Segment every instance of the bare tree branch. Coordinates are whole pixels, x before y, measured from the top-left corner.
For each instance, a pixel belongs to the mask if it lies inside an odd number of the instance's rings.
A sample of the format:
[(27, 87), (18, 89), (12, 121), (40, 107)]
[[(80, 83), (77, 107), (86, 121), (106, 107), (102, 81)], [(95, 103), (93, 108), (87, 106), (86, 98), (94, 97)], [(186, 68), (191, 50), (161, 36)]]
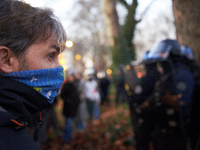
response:
[(146, 14), (149, 9), (156, 0), (152, 0), (148, 6), (146, 8), (141, 15), (140, 20), (139, 18), (140, 22)]
[(125, 1), (127, 0), (118, 0), (118, 2), (119, 2), (123, 5), (128, 9), (129, 6), (127, 2)]

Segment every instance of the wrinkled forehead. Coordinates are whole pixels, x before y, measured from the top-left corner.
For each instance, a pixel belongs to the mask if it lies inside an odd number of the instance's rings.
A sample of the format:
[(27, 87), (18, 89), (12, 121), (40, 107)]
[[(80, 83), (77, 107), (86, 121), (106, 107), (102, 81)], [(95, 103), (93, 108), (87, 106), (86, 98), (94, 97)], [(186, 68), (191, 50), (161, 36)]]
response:
[(47, 31), (40, 34), (40, 35), (36, 41), (35, 43), (46, 42), (50, 42), (50, 43), (55, 45), (60, 49), (60, 53), (61, 52), (65, 49), (66, 37), (65, 33), (60, 31), (61, 32), (55, 32), (58, 30), (49, 29), (47, 33)]

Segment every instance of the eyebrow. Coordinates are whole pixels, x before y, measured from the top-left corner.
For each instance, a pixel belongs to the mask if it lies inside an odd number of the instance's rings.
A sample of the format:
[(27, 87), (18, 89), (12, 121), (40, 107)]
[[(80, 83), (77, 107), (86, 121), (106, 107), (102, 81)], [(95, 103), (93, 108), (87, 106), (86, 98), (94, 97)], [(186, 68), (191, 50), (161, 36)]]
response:
[(57, 52), (60, 53), (60, 47), (54, 44), (52, 44), (51, 47), (52, 48), (56, 49)]

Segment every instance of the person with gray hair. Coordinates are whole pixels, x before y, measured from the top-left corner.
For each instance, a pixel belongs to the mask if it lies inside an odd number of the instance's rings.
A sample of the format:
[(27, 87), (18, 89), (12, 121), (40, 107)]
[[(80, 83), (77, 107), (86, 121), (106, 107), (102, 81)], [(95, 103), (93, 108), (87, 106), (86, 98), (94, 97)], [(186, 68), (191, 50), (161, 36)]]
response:
[(21, 1), (13, 0), (1, 0), (0, 3), (0, 121), (0, 149), (5, 150), (13, 150), (17, 149), (24, 150), (39, 150), (40, 148), (32, 138), (26, 128), (31, 117), (35, 114), (47, 108), (53, 101), (59, 91), (64, 79), (63, 67), (59, 64), (58, 55), (65, 49), (66, 34), (59, 20), (50, 9), (33, 7)]

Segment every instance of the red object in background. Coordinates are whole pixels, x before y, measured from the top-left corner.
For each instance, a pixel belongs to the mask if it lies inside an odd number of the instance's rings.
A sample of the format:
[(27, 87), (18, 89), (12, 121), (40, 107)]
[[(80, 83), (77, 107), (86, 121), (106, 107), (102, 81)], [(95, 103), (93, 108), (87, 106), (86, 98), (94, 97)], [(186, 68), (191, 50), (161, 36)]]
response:
[(142, 72), (138, 72), (137, 75), (138, 78), (141, 78), (143, 76)]

